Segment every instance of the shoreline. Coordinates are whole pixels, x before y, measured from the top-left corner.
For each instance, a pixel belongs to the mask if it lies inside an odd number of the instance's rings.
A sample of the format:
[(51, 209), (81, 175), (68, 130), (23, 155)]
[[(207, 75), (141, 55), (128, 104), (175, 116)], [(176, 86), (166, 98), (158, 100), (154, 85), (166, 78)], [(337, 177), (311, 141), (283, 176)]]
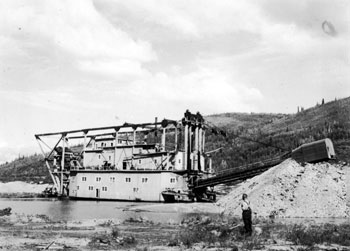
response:
[[(234, 246), (239, 250), (249, 250), (253, 249), (268, 250), (328, 250), (332, 248), (339, 250), (346, 250), (348, 242), (341, 238), (344, 234), (350, 234), (350, 224), (312, 224), (308, 225), (302, 224), (285, 223), (267, 218), (253, 219), (253, 225), (254, 231), (253, 236), (246, 236), (240, 232), (243, 230), (241, 219), (233, 217), (223, 218), (219, 216), (203, 216), (199, 214), (188, 217), (177, 223), (157, 223), (144, 219), (131, 218), (123, 221), (114, 218), (95, 220), (84, 220), (66, 221), (54, 220), (45, 215), (34, 215), (13, 214), (0, 217), (0, 249), (5, 250), (40, 250), (49, 247), (55, 250), (128, 250), (172, 250), (176, 251), (185, 250), (232, 250)], [(331, 234), (335, 237), (327, 244), (309, 238), (318, 235), (321, 235), (330, 229), (339, 229), (339, 231)], [(304, 232), (305, 239), (298, 239), (300, 232)]]

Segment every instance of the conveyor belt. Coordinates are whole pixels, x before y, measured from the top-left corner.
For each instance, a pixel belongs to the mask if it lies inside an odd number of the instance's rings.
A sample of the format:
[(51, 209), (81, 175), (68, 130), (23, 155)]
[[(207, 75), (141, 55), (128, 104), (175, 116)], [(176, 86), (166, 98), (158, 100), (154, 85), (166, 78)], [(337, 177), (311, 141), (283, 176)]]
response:
[(270, 168), (280, 163), (286, 159), (285, 155), (279, 157), (259, 162), (236, 168), (233, 170), (228, 170), (220, 173), (215, 176), (208, 178), (204, 179), (200, 179), (196, 181), (193, 188), (196, 189), (213, 186), (220, 184), (223, 184), (240, 180), (248, 179), (264, 172)]

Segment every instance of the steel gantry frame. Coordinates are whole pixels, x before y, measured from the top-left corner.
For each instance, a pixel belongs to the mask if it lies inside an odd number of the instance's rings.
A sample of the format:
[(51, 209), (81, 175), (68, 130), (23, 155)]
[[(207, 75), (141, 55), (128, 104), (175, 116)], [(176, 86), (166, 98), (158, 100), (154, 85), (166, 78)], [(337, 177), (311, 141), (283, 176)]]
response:
[[(61, 196), (64, 194), (64, 176), (69, 174), (68, 170), (65, 173), (65, 160), (66, 148), (68, 145), (68, 140), (73, 139), (84, 139), (83, 146), (83, 153), (86, 151), (86, 147), (94, 140), (98, 137), (107, 136), (109, 135), (114, 137), (114, 147), (117, 149), (118, 139), (121, 134), (127, 134), (132, 133), (132, 146), (133, 148), (132, 153), (134, 153), (134, 147), (136, 143), (136, 133), (141, 132), (162, 130), (161, 148), (165, 149), (167, 130), (175, 129), (175, 151), (177, 151), (177, 141), (178, 143), (177, 135), (179, 122), (178, 121), (165, 119), (160, 122), (157, 122), (157, 117), (154, 123), (140, 123), (136, 124), (128, 123), (124, 123), (123, 125), (102, 127), (89, 128), (76, 130), (72, 130), (49, 133), (34, 134), (43, 155), (45, 159), (45, 163), (55, 187)], [(57, 153), (57, 147), (61, 144), (62, 146), (62, 156), (61, 163), (57, 164), (55, 160), (52, 160), (53, 154)], [(51, 147), (42, 139), (50, 136), (60, 136), (54, 147)], [(112, 132), (103, 133), (89, 134), (91, 132), (105, 131), (108, 130), (112, 130)], [(57, 167), (58, 172), (55, 173), (56, 177), (51, 169)], [(49, 149), (48, 153), (44, 150), (43, 145)], [(114, 163), (115, 165), (116, 158), (114, 158)], [(86, 141), (89, 137), (90, 141)]]

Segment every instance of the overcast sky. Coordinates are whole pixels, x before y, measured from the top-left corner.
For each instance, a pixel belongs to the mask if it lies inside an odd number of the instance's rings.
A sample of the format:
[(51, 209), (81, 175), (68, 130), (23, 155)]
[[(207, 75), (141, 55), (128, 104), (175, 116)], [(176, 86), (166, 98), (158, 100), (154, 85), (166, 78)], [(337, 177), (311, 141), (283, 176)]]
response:
[(295, 113), (298, 106), (308, 107), (313, 106), (323, 98), (327, 101), (350, 96), (349, 45), (350, 1), (246, 0), (174, 0), (170, 1), (132, 0), (69, 0), (64, 1), (34, 0), (0, 0), (0, 163), (15, 158), (20, 153), (40, 152), (34, 138), (35, 133), (121, 124), (125, 122), (152, 122), (155, 116), (161, 118), (180, 119), (186, 109), (206, 115), (225, 112), (240, 112)]

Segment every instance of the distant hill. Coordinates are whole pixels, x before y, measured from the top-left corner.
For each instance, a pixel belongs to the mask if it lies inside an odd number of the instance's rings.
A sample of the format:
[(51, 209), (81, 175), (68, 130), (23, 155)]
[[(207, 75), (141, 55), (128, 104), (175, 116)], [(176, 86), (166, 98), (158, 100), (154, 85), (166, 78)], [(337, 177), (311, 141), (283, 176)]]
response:
[(42, 181), (46, 183), (52, 182), (49, 173), (45, 164), (44, 157), (41, 155), (36, 154), (28, 157), (20, 157), (9, 163), (5, 163), (0, 165), (0, 182), (21, 181), (32, 182), (38, 182)]
[[(208, 150), (223, 147), (222, 151), (216, 153), (213, 157), (213, 164), (220, 169), (230, 168), (265, 159), (281, 154), (286, 151), (291, 150), (304, 143), (305, 143), (328, 137), (333, 141), (338, 159), (345, 161), (350, 162), (350, 97), (330, 102), (313, 107), (299, 112), (295, 114), (268, 114), (228, 113), (211, 115), (204, 118), (214, 127), (225, 132), (226, 136), (209, 133), (206, 146)], [(263, 143), (261, 145), (254, 140)]]
[[(206, 135), (206, 151), (217, 149), (222, 147), (222, 150), (217, 152), (212, 155), (213, 161), (213, 167), (218, 170), (227, 169), (270, 158), (295, 148), (301, 144), (328, 137), (333, 141), (338, 159), (343, 161), (350, 162), (350, 97), (347, 98), (318, 105), (314, 107), (301, 111), (295, 114), (284, 114), (228, 113), (206, 116), (205, 119), (215, 130), (223, 133), (216, 134), (209, 129)], [(5, 182), (18, 180), (22, 181), (47, 182), (51, 181), (44, 159), (41, 155), (31, 155), (33, 156), (19, 158), (11, 162), (0, 165), (0, 182)]]

